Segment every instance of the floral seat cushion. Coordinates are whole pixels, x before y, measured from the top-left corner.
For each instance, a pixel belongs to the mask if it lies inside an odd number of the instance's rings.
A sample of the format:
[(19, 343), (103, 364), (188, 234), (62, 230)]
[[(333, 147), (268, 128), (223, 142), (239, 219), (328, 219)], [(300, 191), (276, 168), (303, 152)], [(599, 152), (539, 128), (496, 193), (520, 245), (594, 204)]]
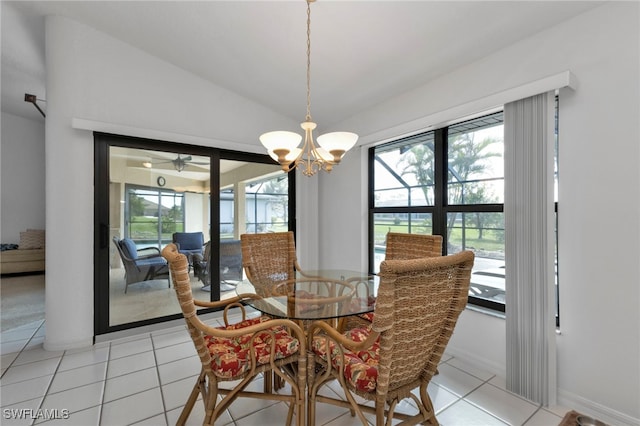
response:
[[(374, 392), (376, 388), (378, 373), (379, 351), (379, 341), (376, 341), (371, 347), (361, 351), (353, 352), (345, 349), (344, 354), (345, 362), (344, 371), (344, 375), (347, 381), (356, 389), (363, 392)], [(340, 354), (333, 341), (325, 339), (324, 336), (316, 336), (313, 341), (312, 350), (325, 361), (327, 361), (327, 342), (329, 345), (331, 356), (331, 363), (333, 368), (337, 368), (340, 361)], [(367, 339), (371, 331), (366, 328), (355, 328), (343, 334), (355, 342), (361, 342)]]
[(360, 315), (361, 318), (367, 320), (365, 321), (373, 322), (374, 315), (373, 312), (368, 312), (370, 313), (365, 313)]
[[(364, 308), (364, 307), (373, 308), (375, 307), (376, 298), (371, 296), (367, 297), (356, 297), (352, 299), (351, 304), (351, 311), (354, 312)], [(357, 315), (361, 318), (369, 322), (373, 322), (374, 312), (368, 312)]]
[[(205, 336), (205, 341), (212, 359), (211, 368), (216, 376), (229, 379), (240, 376), (249, 370), (251, 366), (251, 335), (243, 335), (231, 338), (225, 338)], [(256, 363), (260, 365), (269, 363), (271, 347), (272, 331), (275, 338), (275, 359), (281, 359), (289, 356), (297, 352), (299, 347), (299, 341), (291, 336), (283, 327), (277, 326), (261, 332), (252, 340), (256, 356)], [(268, 321), (269, 317), (259, 317), (246, 320), (236, 324), (217, 328), (225, 330), (235, 330)]]

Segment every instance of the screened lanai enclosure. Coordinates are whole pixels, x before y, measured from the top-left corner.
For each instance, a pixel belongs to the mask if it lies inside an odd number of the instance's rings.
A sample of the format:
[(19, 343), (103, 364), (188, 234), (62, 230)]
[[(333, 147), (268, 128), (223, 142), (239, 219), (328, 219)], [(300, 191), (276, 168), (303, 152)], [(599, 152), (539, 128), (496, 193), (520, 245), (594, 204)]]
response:
[(290, 177), (267, 157), (247, 154), (230, 154), (200, 147), (168, 145), (176, 150), (157, 149), (157, 145), (137, 140), (130, 144), (112, 135), (97, 137), (99, 147), (105, 155), (102, 166), (104, 179), (99, 185), (103, 190), (97, 198), (104, 197), (107, 208), (97, 212), (101, 226), (96, 269), (96, 319), (102, 332), (113, 331), (179, 317), (180, 311), (174, 291), (170, 286), (168, 268), (160, 253), (168, 243), (174, 243), (187, 256), (194, 297), (205, 300), (218, 300), (235, 295), (235, 284), (243, 278), (239, 240), (242, 233), (288, 231), (290, 225), (289, 187)]

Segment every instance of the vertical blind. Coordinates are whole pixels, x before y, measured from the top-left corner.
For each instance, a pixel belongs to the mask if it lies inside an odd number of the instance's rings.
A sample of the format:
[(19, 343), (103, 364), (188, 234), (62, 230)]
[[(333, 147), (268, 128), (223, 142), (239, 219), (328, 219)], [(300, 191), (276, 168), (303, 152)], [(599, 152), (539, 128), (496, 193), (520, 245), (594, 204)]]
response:
[(554, 210), (553, 187), (554, 117), (554, 92), (548, 92), (506, 104), (504, 109), (505, 155), (505, 212), (506, 290), (507, 389), (543, 405), (555, 403), (556, 394), (555, 349), (554, 275)]

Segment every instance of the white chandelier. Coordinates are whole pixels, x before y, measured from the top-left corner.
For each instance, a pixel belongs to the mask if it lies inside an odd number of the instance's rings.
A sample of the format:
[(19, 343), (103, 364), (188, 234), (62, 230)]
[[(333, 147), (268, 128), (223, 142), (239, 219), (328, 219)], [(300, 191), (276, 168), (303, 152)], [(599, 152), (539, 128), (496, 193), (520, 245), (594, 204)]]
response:
[(307, 108), (305, 120), (301, 125), (305, 132), (303, 148), (297, 148), (303, 137), (299, 134), (288, 131), (274, 131), (262, 134), (259, 139), (262, 144), (267, 150), (270, 156), (281, 164), (284, 171), (288, 172), (296, 168), (300, 168), (305, 176), (312, 176), (319, 170), (330, 172), (334, 165), (339, 164), (345, 153), (354, 146), (358, 138), (357, 134), (349, 132), (334, 132), (321, 135), (317, 137), (318, 147), (314, 143), (312, 131), (317, 127), (316, 123), (312, 121), (310, 111), (310, 47), (310, 4), (316, 0), (307, 0)]

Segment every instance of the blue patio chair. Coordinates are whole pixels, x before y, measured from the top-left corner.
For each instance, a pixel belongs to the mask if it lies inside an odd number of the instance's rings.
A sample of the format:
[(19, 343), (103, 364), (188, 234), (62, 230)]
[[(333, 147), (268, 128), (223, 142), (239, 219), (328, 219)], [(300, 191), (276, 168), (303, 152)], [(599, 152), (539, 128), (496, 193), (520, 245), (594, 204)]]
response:
[(204, 245), (204, 234), (201, 232), (175, 232), (172, 236), (173, 243), (177, 246), (179, 253), (183, 254), (187, 257), (190, 269), (193, 265), (193, 254), (203, 255)]
[(133, 241), (129, 238), (119, 239), (113, 236), (113, 241), (122, 260), (125, 270), (125, 293), (127, 293), (128, 287), (131, 284), (163, 278), (168, 280), (168, 286), (170, 289), (169, 272), (169, 268), (166, 260), (162, 257), (158, 248), (154, 247), (150, 247), (138, 249)]

